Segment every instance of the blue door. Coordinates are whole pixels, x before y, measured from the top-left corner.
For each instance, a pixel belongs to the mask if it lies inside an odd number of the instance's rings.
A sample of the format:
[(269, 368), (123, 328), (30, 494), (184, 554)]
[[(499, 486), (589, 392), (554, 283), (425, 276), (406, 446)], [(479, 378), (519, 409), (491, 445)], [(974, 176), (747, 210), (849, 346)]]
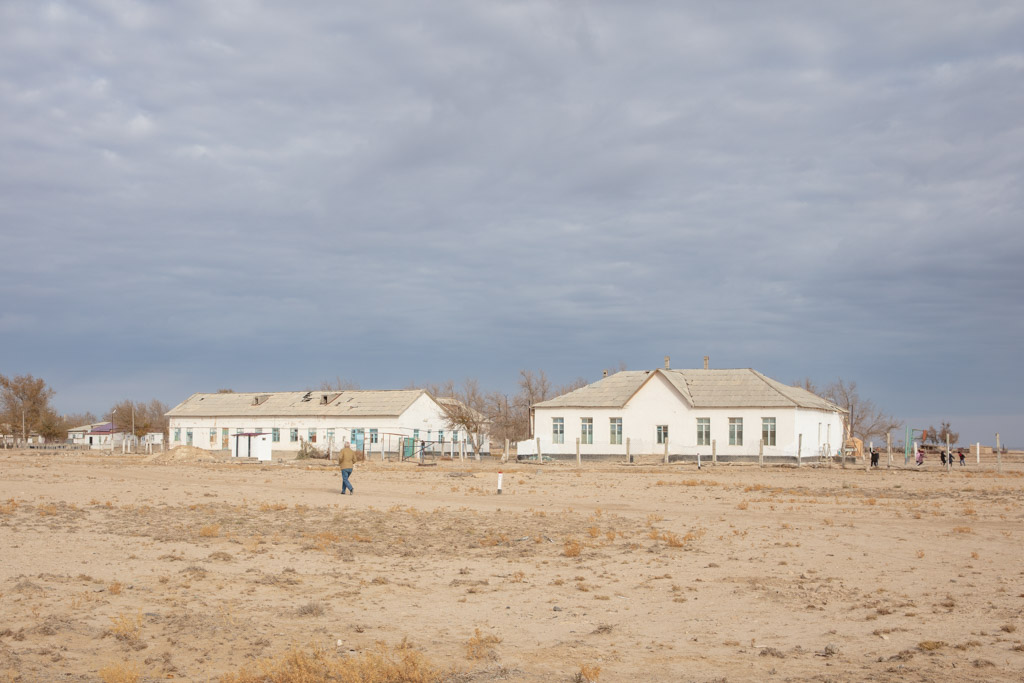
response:
[(364, 444), (364, 430), (360, 428), (361, 429), (352, 429), (352, 439), (353, 445), (356, 450), (362, 451)]

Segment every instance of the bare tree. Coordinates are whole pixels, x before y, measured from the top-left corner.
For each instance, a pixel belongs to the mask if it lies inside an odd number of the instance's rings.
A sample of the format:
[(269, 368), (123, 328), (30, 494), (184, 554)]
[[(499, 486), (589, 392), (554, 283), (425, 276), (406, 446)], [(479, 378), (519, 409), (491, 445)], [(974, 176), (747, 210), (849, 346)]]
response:
[(825, 388), (824, 392), (820, 395), (847, 411), (843, 417), (847, 433), (864, 441), (876, 436), (880, 437), (901, 426), (901, 422), (877, 408), (871, 400), (860, 398), (855, 381), (847, 383), (840, 378)]
[(445, 412), (449, 428), (465, 431), (474, 452), (479, 454), (484, 441), (490, 433), (490, 420), (487, 413), (487, 399), (481, 390), (476, 379), (468, 378), (457, 389), (451, 381), (439, 387), (435, 387), (437, 394), (429, 390)]
[(343, 379), (339, 376), (337, 376), (332, 380), (326, 380), (322, 381), (319, 387), (320, 390), (333, 391), (352, 391), (361, 389), (359, 383), (347, 379)]
[(54, 434), (53, 425), (59, 420), (49, 403), (55, 392), (47, 386), (44, 380), (28, 374), (11, 377), (0, 375), (0, 423), (6, 424), (11, 433), (21, 433), (23, 441), (32, 432), (42, 433), (41, 428), (45, 426), (50, 435)]
[(169, 410), (168, 406), (157, 399), (153, 399), (147, 403), (126, 399), (116, 404), (108, 413), (113, 412), (115, 429), (127, 433), (133, 433), (137, 438), (152, 432), (167, 433), (169, 419), (164, 414)]
[(817, 387), (813, 381), (810, 378), (806, 377), (804, 379), (797, 382), (794, 382), (792, 386), (804, 389), (816, 395), (821, 395)]
[(938, 443), (945, 444), (948, 436), (949, 443), (952, 445), (956, 445), (959, 440), (959, 433), (951, 431), (951, 423), (947, 420), (943, 420), (936, 435)]

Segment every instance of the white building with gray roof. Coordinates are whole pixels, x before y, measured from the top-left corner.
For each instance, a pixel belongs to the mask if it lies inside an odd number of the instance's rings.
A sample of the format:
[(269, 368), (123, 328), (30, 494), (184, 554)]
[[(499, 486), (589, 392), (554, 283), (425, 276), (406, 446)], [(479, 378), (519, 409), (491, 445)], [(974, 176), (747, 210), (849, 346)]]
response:
[(781, 383), (752, 369), (669, 369), (667, 359), (665, 369), (620, 372), (561, 396), (535, 404), (532, 408), (532, 440), (518, 443), (519, 455), (535, 455), (538, 438), (543, 455), (575, 456), (578, 442), (581, 457), (609, 456), (626, 457), (628, 447), (630, 455), (667, 454), (673, 459), (712, 456), (712, 449), (722, 460), (756, 458), (763, 449), (764, 456), (812, 457), (835, 452), (843, 440), (842, 410), (834, 404), (806, 390)]
[[(422, 441), (429, 452), (459, 454), (465, 443), (467, 454), (470, 448), (465, 432), (450, 428), (444, 408), (426, 390), (390, 390), (302, 391), (263, 393), (195, 393), (168, 412), (170, 447), (185, 445), (211, 450), (229, 450), (233, 439), (238, 434), (269, 434), (273, 451), (298, 451), (305, 441), (322, 450), (336, 450), (348, 439), (356, 448), (371, 453), (397, 453), (402, 447), (402, 437), (412, 437), (417, 449)], [(481, 449), (487, 452), (486, 439)]]

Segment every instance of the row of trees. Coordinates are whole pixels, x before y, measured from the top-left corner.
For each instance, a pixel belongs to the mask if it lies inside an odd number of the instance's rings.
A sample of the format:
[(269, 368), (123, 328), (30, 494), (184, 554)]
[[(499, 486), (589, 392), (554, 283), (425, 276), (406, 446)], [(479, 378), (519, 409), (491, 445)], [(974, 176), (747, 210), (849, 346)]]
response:
[[(60, 441), (66, 439), (68, 430), (78, 426), (104, 421), (90, 412), (59, 415), (50, 403), (56, 392), (46, 384), (45, 380), (29, 374), (10, 377), (0, 374), (0, 433), (24, 440), (31, 434), (39, 434), (48, 441)], [(147, 403), (125, 400), (118, 403), (105, 413), (103, 420), (113, 415), (116, 430), (128, 433), (132, 432), (134, 413), (134, 432), (137, 437), (150, 432), (166, 432), (168, 421), (164, 415), (169, 409), (167, 405), (155, 399)]]

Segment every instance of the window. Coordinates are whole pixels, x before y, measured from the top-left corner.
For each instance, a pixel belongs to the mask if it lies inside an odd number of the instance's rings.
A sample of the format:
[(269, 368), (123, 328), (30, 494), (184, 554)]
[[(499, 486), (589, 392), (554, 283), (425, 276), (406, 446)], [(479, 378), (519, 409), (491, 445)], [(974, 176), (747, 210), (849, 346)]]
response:
[(378, 430), (374, 428), (370, 428), (370, 444), (378, 444)]
[(438, 435), (438, 440), (442, 443), (444, 443), (444, 430), (439, 430)]
[(414, 429), (413, 432), (413, 438), (414, 440), (418, 440), (419, 438), (419, 429)]
[(459, 439), (459, 430), (453, 430), (452, 437), (453, 444), (454, 443), (458, 443)]
[(280, 442), (280, 428), (272, 428), (272, 442), (276, 443)]
[(221, 449), (229, 449), (229, 428), (222, 428), (221, 433)]
[(311, 443), (316, 443), (317, 439), (317, 429), (308, 429), (308, 441)]
[(179, 428), (175, 428), (174, 431), (173, 441), (176, 442), (180, 442), (181, 440), (181, 429)]
[(776, 446), (776, 418), (762, 418), (762, 438), (765, 446)]
[(552, 444), (564, 444), (564, 418), (557, 417), (552, 419)]
[(581, 444), (593, 444), (593, 418), (586, 417), (581, 419)]
[(697, 418), (697, 446), (708, 446), (711, 444), (710, 433), (710, 418)]
[(325, 439), (328, 444), (332, 444), (334, 440), (335, 430), (333, 429), (326, 430), (326, 435)]
[(216, 445), (217, 435), (217, 429), (212, 427), (209, 431), (209, 438), (210, 446), (212, 447)]
[(263, 428), (255, 428), (255, 430), (254, 430), (256, 434), (263, 434)]
[(729, 418), (729, 445), (743, 446), (743, 422), (742, 418)]
[(298, 441), (298, 428), (291, 428), (289, 436), (290, 438), (290, 442), (294, 443)]
[(656, 436), (658, 444), (665, 444), (668, 442), (669, 434), (667, 425), (658, 425), (656, 428), (657, 431)]
[(187, 429), (186, 432), (186, 445), (192, 446), (193, 442), (193, 430), (191, 429)]
[(610, 418), (610, 444), (617, 445), (622, 445), (622, 418)]

